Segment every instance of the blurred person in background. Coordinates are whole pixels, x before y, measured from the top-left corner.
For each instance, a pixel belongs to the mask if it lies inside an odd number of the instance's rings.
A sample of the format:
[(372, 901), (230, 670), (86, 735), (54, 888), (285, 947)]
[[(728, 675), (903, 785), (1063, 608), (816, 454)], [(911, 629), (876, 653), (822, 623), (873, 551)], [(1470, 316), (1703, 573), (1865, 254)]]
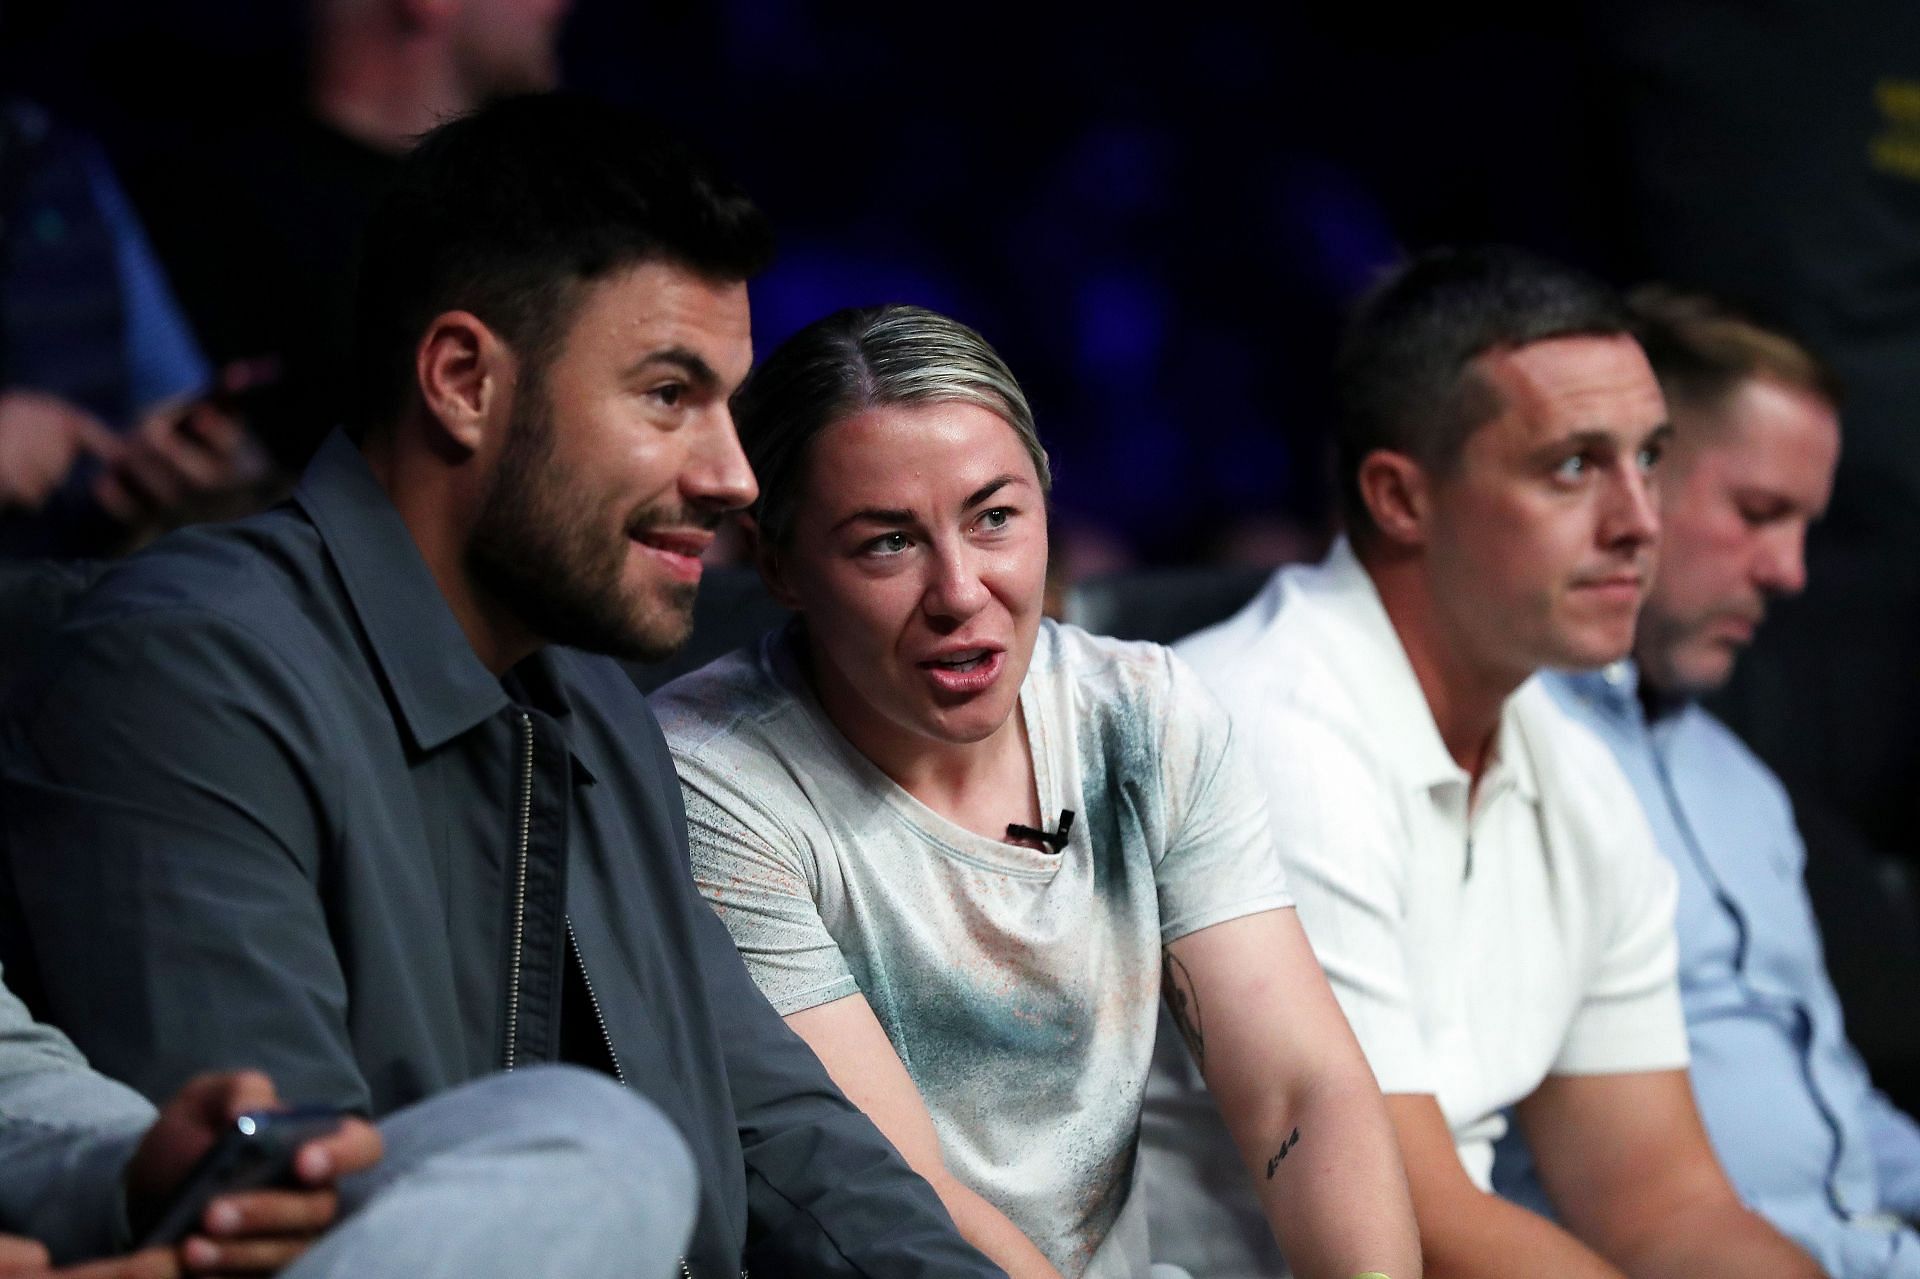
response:
[[(1660, 566), (1637, 626), (1633, 657), (1595, 672), (1550, 674), (1544, 681), (1560, 703), (1607, 742), (1631, 782), (1678, 877), (1679, 978), (1692, 1052), (1692, 1086), (1714, 1148), (1745, 1202), (1807, 1248), (1839, 1279), (1913, 1279), (1920, 1274), (1920, 1235), (1903, 1222), (1920, 1218), (1920, 1126), (1877, 1091), (1848, 1039), (1804, 879), (1807, 855), (1784, 786), (1698, 699), (1725, 685), (1773, 600), (1797, 595), (1806, 585), (1805, 536), (1828, 504), (1840, 450), (1837, 383), (1801, 346), (1704, 296), (1645, 289), (1633, 297), (1637, 327), (1671, 411), (1675, 435), (1658, 480), (1663, 496)], [(1496, 1183), (1522, 1202), (1538, 1202), (1538, 1185), (1518, 1143), (1502, 1151)]]
[[(1920, 13), (1909, 0), (1786, 0), (1758, 5), (1740, 0), (1608, 0), (1587, 5), (1588, 48), (1602, 57), (1598, 116), (1616, 132), (1592, 148), (1597, 159), (1617, 152), (1623, 168), (1595, 167), (1590, 201), (1606, 209), (1628, 241), (1620, 275), (1698, 287), (1806, 343), (1833, 368), (1847, 390), (1846, 437), (1829, 512), (1807, 533), (1807, 590), (1780, 604), (1711, 702), (1802, 803), (1801, 823), (1843, 821), (1850, 835), (1920, 871), (1920, 732), (1920, 681), (1913, 677), (1920, 640), (1920, 359)], [(1907, 1105), (1920, 1106), (1920, 1035), (1909, 1030), (1878, 1034), (1876, 1061)]]
[(122, 551), (168, 526), (245, 509), (268, 477), (269, 466), (238, 413), (237, 396), (269, 373), (254, 366), (232, 366), (216, 382), (99, 144), (27, 100), (0, 103), (0, 553), (84, 556)]
[(351, 336), (355, 254), (362, 229), (410, 144), (427, 129), (501, 96), (553, 88), (560, 78), (556, 44), (568, 0), (309, 0), (304, 93), (283, 108), (262, 110), (262, 104), (142, 154), (131, 185), (182, 300), (208, 350), (219, 360), (272, 359), (281, 370), (278, 384), (260, 397), (257, 413), (262, 440), (282, 466), (297, 474), (325, 434), (345, 419), (351, 396)]

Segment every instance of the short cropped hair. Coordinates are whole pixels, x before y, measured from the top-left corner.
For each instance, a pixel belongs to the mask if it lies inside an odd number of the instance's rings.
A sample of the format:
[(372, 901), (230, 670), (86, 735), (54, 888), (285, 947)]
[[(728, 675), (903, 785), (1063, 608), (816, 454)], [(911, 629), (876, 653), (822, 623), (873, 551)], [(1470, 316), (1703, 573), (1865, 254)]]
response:
[(495, 330), (537, 376), (575, 314), (581, 286), (648, 261), (671, 261), (720, 284), (744, 281), (763, 268), (771, 252), (771, 233), (765, 217), (739, 190), (650, 123), (620, 108), (570, 94), (540, 94), (502, 99), (432, 130), (407, 156), (373, 216), (363, 239), (355, 312), (355, 426), (364, 431), (394, 422), (407, 406), (414, 385), (414, 349), (433, 316), (466, 309)]
[(1502, 407), (1494, 388), (1470, 366), (1476, 356), (1556, 338), (1631, 334), (1631, 320), (1619, 293), (1599, 281), (1522, 250), (1499, 246), (1440, 248), (1420, 254), (1390, 275), (1355, 310), (1335, 365), (1337, 413), (1334, 440), (1342, 508), (1350, 534), (1363, 538), (1376, 531), (1358, 485), (1361, 463), (1377, 449), (1406, 454), (1437, 475), (1451, 471), (1473, 430), (1497, 415)]
[(1748, 380), (1766, 377), (1818, 397), (1837, 410), (1843, 401), (1843, 387), (1837, 374), (1808, 349), (1784, 333), (1760, 325), (1723, 300), (1703, 293), (1682, 291), (1663, 285), (1644, 285), (1629, 294), (1628, 302), (1639, 338), (1669, 404), (1679, 410), (1693, 410), (1688, 424), (1710, 420)]
[(734, 399), (733, 410), (742, 445), (760, 486), (759, 498), (751, 510), (763, 541), (774, 548), (787, 544), (812, 441), (823, 429), (867, 410), (883, 406), (967, 402), (993, 412), (1013, 430), (1033, 462), (1043, 494), (1051, 489), (1051, 472), (1028, 402), (1006, 363), (978, 332), (954, 319), (918, 306), (896, 304), (872, 308), (841, 310), (803, 328), (778, 347), (749, 377)]

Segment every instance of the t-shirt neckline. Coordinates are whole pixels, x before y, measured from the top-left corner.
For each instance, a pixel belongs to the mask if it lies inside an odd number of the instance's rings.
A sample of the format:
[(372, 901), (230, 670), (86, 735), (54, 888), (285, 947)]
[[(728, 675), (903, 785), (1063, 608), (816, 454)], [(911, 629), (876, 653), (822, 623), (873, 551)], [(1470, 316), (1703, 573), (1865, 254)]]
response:
[[(997, 840), (965, 828), (929, 807), (886, 774), (846, 738), (819, 702), (803, 666), (799, 619), (768, 635), (763, 660), (776, 682), (795, 700), (819, 739), (903, 824), (947, 855), (977, 867), (1032, 879), (1051, 879), (1072, 850), (1072, 841), (1059, 854)], [(1050, 709), (1035, 688), (1036, 662), (1047, 637), (1045, 621), (1019, 692), (1018, 706), (1027, 734), (1042, 824), (1056, 824), (1063, 805), (1051, 764), (1052, 729)]]

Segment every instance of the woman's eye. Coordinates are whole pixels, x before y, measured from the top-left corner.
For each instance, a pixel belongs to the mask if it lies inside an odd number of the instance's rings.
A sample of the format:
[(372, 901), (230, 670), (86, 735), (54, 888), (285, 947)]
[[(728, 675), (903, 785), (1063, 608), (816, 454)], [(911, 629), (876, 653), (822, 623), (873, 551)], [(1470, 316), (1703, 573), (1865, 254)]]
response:
[(1576, 454), (1563, 459), (1556, 467), (1554, 473), (1557, 478), (1568, 480), (1578, 480), (1589, 470), (1589, 462), (1585, 454)]
[(861, 548), (863, 553), (873, 555), (892, 555), (901, 553), (909, 547), (910, 541), (904, 533), (892, 532), (872, 539)]
[(989, 529), (997, 529), (1005, 527), (1010, 521), (1014, 513), (1011, 508), (990, 508), (982, 514), (979, 521), (982, 527)]

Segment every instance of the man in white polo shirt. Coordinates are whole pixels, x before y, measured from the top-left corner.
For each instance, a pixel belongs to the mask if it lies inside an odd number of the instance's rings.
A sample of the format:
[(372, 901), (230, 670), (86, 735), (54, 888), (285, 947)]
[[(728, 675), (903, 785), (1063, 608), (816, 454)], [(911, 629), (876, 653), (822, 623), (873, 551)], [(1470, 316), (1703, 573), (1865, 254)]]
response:
[[(1223, 697), (1264, 768), (1276, 833), (1309, 935), (1386, 1095), (1412, 1187), (1429, 1277), (1816, 1276), (1814, 1263), (1739, 1203), (1706, 1142), (1686, 1077), (1686, 1042), (1675, 985), (1674, 885), (1629, 786), (1603, 745), (1562, 713), (1530, 677), (1543, 666), (1598, 666), (1628, 651), (1659, 531), (1648, 476), (1668, 432), (1662, 395), (1617, 298), (1604, 287), (1512, 250), (1440, 250), (1413, 261), (1360, 309), (1341, 359), (1337, 445), (1349, 535), (1321, 565), (1283, 570), (1242, 613), (1178, 647)], [(1174, 1059), (1154, 1088), (1145, 1127), (1156, 1256), (1214, 1276), (1261, 1272), (1260, 1260), (1228, 1245), (1245, 1235), (1196, 1207), (1218, 1128), (1193, 1119), (1192, 1080)], [(1513, 1107), (1531, 1141), (1565, 1228), (1490, 1194), (1491, 1147)]]

